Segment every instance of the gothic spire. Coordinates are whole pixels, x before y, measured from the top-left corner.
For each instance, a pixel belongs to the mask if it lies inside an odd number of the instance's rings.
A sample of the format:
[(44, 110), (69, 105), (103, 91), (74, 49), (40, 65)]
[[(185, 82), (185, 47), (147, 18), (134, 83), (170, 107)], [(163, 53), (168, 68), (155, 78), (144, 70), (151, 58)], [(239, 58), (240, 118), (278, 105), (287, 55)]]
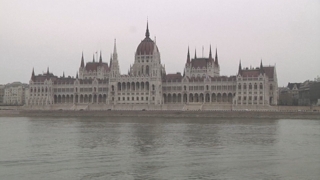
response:
[(209, 60), (212, 60), (212, 56), (211, 45), (210, 45), (209, 58)]
[(262, 73), (263, 75), (264, 71), (262, 61), (262, 60), (261, 58), (260, 69), (260, 73)]
[(195, 48), (195, 54), (194, 59), (197, 59), (196, 50)]
[(147, 27), (145, 35), (147, 39), (148, 38), (149, 38), (150, 35), (148, 25), (148, 20), (147, 23)]
[(80, 68), (81, 66), (83, 69), (84, 65), (84, 61), (83, 52), (82, 53), (81, 64)]
[(93, 62), (95, 62), (95, 58), (93, 53)]
[(112, 53), (110, 56), (110, 61), (109, 66), (111, 69), (112, 63)]
[(33, 67), (31, 79), (34, 80), (35, 76), (34, 69)]
[(217, 48), (216, 49), (215, 62), (217, 65), (219, 64), (218, 61)]
[(76, 74), (76, 79), (78, 79), (78, 71)]
[(63, 79), (65, 76), (65, 74), (63, 70)]
[(114, 49), (113, 56), (113, 60), (117, 61), (118, 59), (117, 51), (116, 44), (116, 38), (114, 41)]
[(116, 39), (114, 39), (114, 52), (112, 53), (117, 54), (116, 41)]
[(189, 45), (188, 47), (187, 60), (188, 65), (190, 62), (190, 58)]
[(99, 63), (102, 63), (102, 54), (100, 49), (100, 54)]
[(49, 75), (49, 67), (47, 67), (47, 75)]
[(241, 74), (242, 68), (241, 64), (241, 60), (240, 58), (239, 65), (238, 74)]

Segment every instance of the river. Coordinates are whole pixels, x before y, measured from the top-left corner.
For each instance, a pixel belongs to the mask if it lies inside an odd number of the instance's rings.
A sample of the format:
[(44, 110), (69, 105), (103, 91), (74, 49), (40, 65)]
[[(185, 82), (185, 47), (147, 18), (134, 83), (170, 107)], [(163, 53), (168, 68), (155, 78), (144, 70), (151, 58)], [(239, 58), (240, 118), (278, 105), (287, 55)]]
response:
[(141, 179), (159, 180), (212, 179), (222, 180), (229, 179), (320, 179), (320, 120), (262, 119), (225, 119), (203, 118), (194, 119), (182, 118), (149, 118), (123, 117), (67, 118), (35, 117), (31, 118), (23, 117), (0, 117), (0, 179), (9, 180), (70, 180)]

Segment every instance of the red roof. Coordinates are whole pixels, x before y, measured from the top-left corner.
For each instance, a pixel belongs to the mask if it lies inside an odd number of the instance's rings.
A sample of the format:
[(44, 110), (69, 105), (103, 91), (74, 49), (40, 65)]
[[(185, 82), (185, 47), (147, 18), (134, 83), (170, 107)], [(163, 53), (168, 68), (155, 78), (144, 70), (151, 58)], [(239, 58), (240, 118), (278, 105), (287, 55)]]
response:
[[(136, 52), (137, 55), (142, 55), (140, 54), (147, 55), (151, 55), (153, 54), (154, 46), (154, 42), (148, 37), (146, 37), (138, 46)], [(159, 52), (158, 48), (156, 45), (157, 49), (157, 52)]]
[(85, 68), (87, 71), (97, 71), (97, 68), (100, 66), (104, 67), (104, 69), (108, 71), (109, 69), (108, 64), (106, 63), (92, 62), (87, 62)]
[(58, 77), (53, 75), (52, 73), (43, 73), (45, 74), (41, 74), (34, 76), (32, 80), (34, 81), (32, 82), (44, 82), (46, 80), (52, 79), (50, 80), (55, 81)]
[(246, 69), (241, 71), (241, 76), (244, 77), (258, 77), (260, 74), (260, 69)]
[(207, 69), (207, 63), (211, 60), (208, 58), (199, 58), (195, 59), (192, 59), (191, 64), (192, 67), (197, 68), (199, 67), (200, 68), (206, 67)]
[(181, 82), (182, 77), (181, 73), (178, 73), (174, 74), (168, 74), (166, 75), (164, 80), (174, 82)]
[(275, 67), (274, 67), (268, 66), (270, 67), (263, 67), (264, 72), (265, 72), (269, 79), (270, 78), (274, 78), (274, 75)]
[(69, 77), (65, 78), (63, 77), (59, 77), (61, 78), (57, 78), (54, 82), (54, 84), (74, 84), (74, 82), (76, 79)]

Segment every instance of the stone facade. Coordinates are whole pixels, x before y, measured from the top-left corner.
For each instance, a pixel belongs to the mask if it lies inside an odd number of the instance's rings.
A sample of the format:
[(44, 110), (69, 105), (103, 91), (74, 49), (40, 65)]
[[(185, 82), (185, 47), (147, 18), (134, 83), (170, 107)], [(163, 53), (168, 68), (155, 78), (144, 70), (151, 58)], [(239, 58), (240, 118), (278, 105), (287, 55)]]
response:
[(25, 103), (25, 89), (29, 88), (28, 87), (28, 85), (20, 82), (13, 82), (13, 83), (5, 85), (3, 103), (5, 105), (24, 105)]
[(205, 109), (209, 110), (218, 107), (242, 107), (246, 108), (256, 106), (268, 106), (277, 104), (278, 96), (278, 90), (276, 68), (272, 66), (267, 67), (263, 66), (261, 61), (260, 67), (254, 69), (242, 68), (240, 61), (238, 74), (231, 77), (220, 76), (220, 66), (218, 60), (217, 48), (214, 59), (210, 48), (209, 58), (197, 58), (196, 53), (193, 59), (190, 58), (190, 53), (188, 48), (186, 63), (183, 74), (179, 73), (171, 74), (166, 73), (165, 67), (161, 62), (160, 52), (155, 42), (150, 37), (148, 24), (145, 37), (138, 46), (135, 54), (134, 61), (127, 74), (120, 74), (119, 60), (117, 52), (116, 41), (114, 43), (114, 50), (110, 58), (109, 63), (103, 61), (100, 53), (99, 61), (95, 61), (94, 56), (92, 62), (85, 63), (83, 53), (81, 60), (79, 71), (75, 78), (62, 76), (58, 77), (49, 72), (49, 68), (45, 74), (35, 75), (33, 70), (29, 86), (29, 93), (27, 104), (30, 107), (64, 108), (77, 110), (82, 109), (134, 109), (138, 107), (141, 109), (176, 109), (180, 110)]
[(5, 86), (4, 85), (0, 85), (0, 105), (4, 104), (3, 103), (4, 98), (4, 94)]

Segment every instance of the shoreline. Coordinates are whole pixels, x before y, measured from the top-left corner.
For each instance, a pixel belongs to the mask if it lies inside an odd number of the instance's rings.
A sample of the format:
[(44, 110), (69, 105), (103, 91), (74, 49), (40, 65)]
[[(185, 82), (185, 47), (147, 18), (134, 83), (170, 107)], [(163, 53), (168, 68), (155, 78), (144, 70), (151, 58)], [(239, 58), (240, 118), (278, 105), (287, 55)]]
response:
[(239, 118), (262, 119), (311, 119), (320, 120), (320, 112), (301, 111), (301, 112), (293, 111), (295, 112), (287, 111), (289, 112), (277, 111), (163, 111), (159, 110), (151, 111), (124, 110), (120, 110), (104, 111), (100, 110), (94, 111), (79, 111), (65, 110), (61, 111), (57, 110), (0, 110), (0, 117), (159, 117), (168, 118), (172, 117), (205, 118)]

